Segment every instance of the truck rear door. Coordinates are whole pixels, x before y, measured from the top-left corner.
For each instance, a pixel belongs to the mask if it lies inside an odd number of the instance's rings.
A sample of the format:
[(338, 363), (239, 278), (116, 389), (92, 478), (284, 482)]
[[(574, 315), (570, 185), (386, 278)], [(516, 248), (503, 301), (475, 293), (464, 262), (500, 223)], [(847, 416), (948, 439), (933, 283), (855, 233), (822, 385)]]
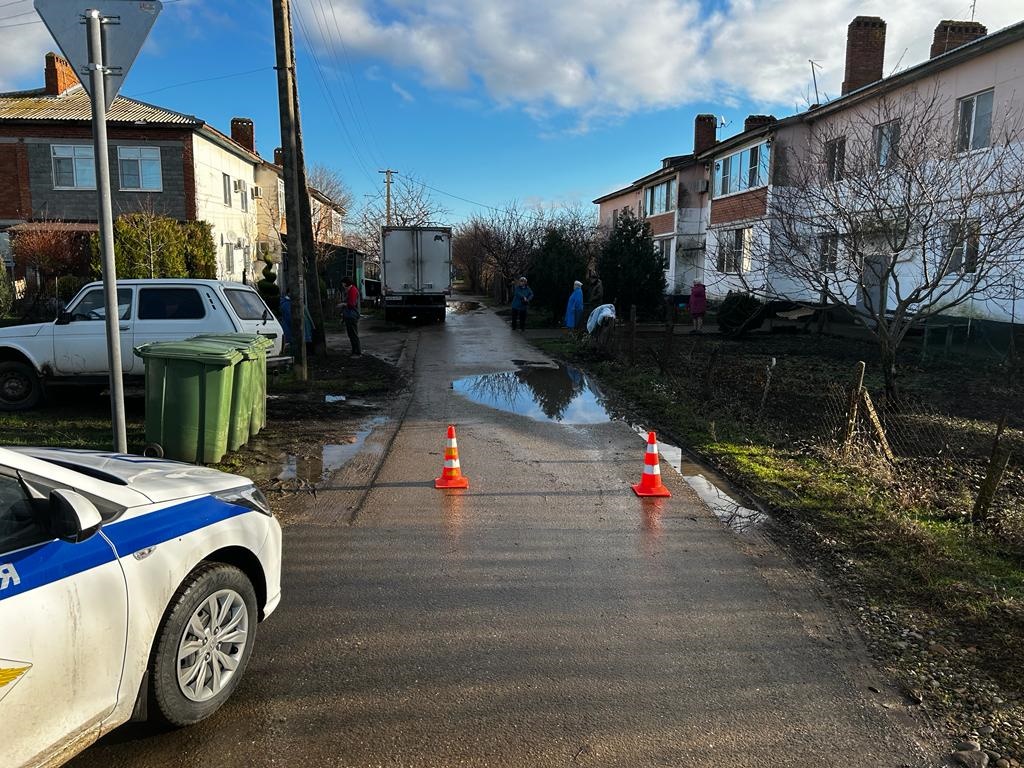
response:
[(419, 241), (417, 251), (419, 255), (418, 266), (419, 287), (423, 293), (432, 294), (446, 293), (450, 288), (451, 277), (450, 234), (444, 231), (428, 230), (422, 230), (417, 233)]
[(383, 239), (384, 275), (387, 290), (397, 294), (415, 293), (419, 288), (418, 277), (417, 256), (415, 231), (407, 229), (384, 230)]

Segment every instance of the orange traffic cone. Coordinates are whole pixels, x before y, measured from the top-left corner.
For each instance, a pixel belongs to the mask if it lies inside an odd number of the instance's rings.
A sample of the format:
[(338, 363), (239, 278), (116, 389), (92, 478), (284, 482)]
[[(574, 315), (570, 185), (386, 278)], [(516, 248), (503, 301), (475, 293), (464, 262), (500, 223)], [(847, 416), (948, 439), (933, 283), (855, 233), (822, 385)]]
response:
[(444, 466), (441, 477), (435, 479), (434, 486), (438, 489), (465, 489), (469, 487), (469, 480), (461, 474), (455, 429), (454, 425), (448, 425), (445, 455)]
[(655, 432), (650, 431), (648, 437), (643, 473), (640, 483), (633, 485), (632, 488), (637, 495), (643, 497), (670, 497), (671, 493), (662, 483), (660, 473), (660, 464), (656, 437)]

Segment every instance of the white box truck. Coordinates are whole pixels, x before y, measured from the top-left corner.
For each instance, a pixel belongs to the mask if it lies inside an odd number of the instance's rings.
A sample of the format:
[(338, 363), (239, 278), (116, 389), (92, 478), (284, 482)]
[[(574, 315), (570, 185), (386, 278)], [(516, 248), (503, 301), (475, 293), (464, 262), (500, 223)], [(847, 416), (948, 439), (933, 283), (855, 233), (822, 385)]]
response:
[(444, 322), (447, 298), (451, 295), (451, 228), (423, 226), (419, 227), (382, 227), (382, 273), (384, 314), (386, 320), (416, 318)]

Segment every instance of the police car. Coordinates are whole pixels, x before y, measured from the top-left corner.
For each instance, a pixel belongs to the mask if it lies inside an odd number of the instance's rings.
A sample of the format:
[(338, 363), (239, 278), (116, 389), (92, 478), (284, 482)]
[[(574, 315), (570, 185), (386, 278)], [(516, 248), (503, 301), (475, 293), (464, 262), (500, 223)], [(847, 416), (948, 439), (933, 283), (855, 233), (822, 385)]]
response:
[(59, 765), (120, 723), (153, 715), (179, 727), (202, 720), (221, 706), (237, 686), (254, 647), (256, 625), (273, 611), (280, 600), (281, 530), (261, 493), (245, 478), (191, 465), (111, 453), (54, 449), (0, 448), (0, 723), (0, 766)]

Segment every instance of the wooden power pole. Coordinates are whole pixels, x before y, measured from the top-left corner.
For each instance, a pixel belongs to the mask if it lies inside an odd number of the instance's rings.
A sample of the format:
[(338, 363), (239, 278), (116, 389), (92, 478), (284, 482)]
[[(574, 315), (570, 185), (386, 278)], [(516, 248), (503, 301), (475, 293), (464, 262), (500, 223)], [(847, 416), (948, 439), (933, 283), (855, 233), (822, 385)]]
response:
[(389, 168), (378, 172), (385, 175), (386, 199), (386, 226), (391, 226), (392, 222), (391, 191), (392, 175), (398, 173), (392, 169)]
[(298, 381), (308, 381), (308, 368), (305, 339), (305, 255), (303, 245), (302, 199), (307, 195), (304, 180), (300, 174), (300, 148), (298, 137), (294, 58), (290, 4), (290, 0), (272, 0), (274, 24), (282, 146), (284, 157), (285, 193), (288, 262), (287, 271), (287, 287), (291, 302), (291, 331), (295, 361), (294, 368)]

